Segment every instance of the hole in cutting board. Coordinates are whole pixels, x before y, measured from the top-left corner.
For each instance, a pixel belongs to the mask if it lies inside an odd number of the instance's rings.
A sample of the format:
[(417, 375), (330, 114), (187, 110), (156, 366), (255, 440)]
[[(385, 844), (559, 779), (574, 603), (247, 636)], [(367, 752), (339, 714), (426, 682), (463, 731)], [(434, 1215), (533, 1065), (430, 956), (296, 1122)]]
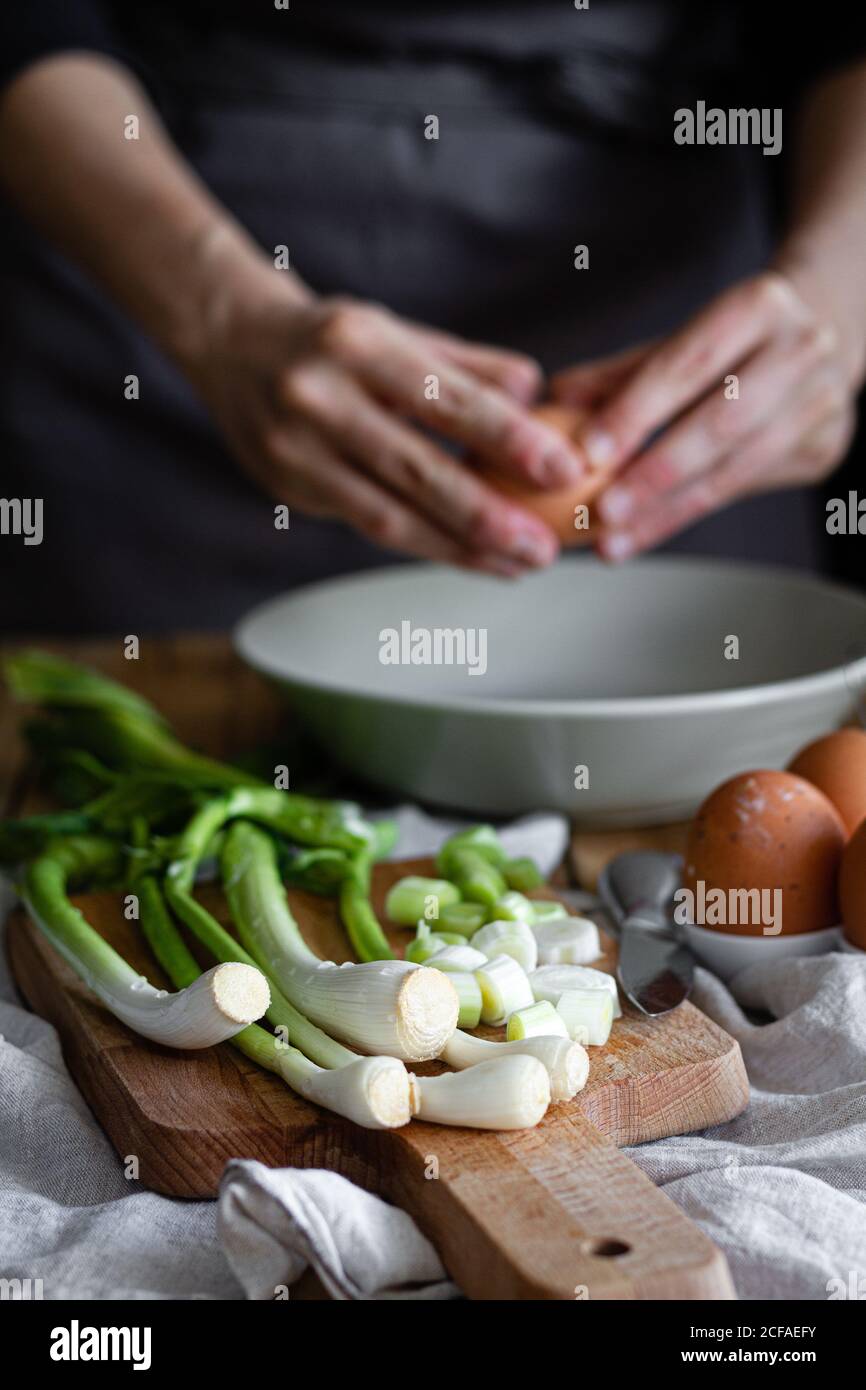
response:
[(584, 1253), (604, 1258), (613, 1258), (627, 1253), (632, 1249), (629, 1244), (617, 1238), (600, 1237), (589, 1240), (583, 1242), (581, 1247)]

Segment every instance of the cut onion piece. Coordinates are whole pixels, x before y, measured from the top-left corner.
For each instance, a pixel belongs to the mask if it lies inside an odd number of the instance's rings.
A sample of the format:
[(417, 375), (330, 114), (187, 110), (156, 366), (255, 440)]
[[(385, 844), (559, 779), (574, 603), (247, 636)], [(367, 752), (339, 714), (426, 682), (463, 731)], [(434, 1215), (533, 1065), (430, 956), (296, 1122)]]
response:
[(546, 999), (555, 1005), (558, 1001), (561, 994), (570, 990), (580, 990), (596, 988), (609, 990), (614, 1001), (614, 1018), (621, 1016), (622, 1010), (620, 1004), (615, 978), (611, 974), (590, 967), (573, 965), (544, 965), (536, 969), (529, 977), (535, 1000)]
[(584, 965), (599, 958), (601, 950), (598, 928), (594, 922), (585, 917), (568, 917), (551, 922), (532, 924), (538, 950), (538, 965), (565, 964)]
[(503, 954), (513, 957), (524, 971), (528, 972), (535, 969), (537, 962), (537, 944), (532, 928), (525, 922), (505, 919), (492, 921), (484, 926), (471, 938), (470, 945), (482, 953), (488, 960)]
[(508, 955), (499, 955), (474, 973), (482, 991), (482, 1021), (488, 1024), (499, 1025), (505, 1023), (509, 1015), (517, 1009), (525, 1007), (533, 1002), (533, 993), (528, 977), (517, 961)]
[(600, 1046), (607, 1042), (613, 1022), (613, 999), (609, 991), (604, 989), (566, 990), (558, 999), (555, 1011), (564, 1023), (568, 1036), (584, 1045)]
[(568, 1037), (569, 1033), (564, 1020), (549, 1001), (539, 1001), (525, 1008), (517, 1010), (510, 1015), (507, 1022), (506, 1036), (508, 1041), (517, 1041), (534, 1036), (553, 1036)]

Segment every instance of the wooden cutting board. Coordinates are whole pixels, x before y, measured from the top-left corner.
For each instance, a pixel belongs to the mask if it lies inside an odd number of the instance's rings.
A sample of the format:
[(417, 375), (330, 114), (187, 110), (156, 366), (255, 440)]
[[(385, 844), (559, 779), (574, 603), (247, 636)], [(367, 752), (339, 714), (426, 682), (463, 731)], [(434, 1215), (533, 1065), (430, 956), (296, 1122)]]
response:
[[(413, 1123), (398, 1132), (367, 1132), (298, 1099), (276, 1078), (260, 1071), (227, 1044), (200, 1054), (178, 1054), (140, 1039), (112, 1018), (19, 911), (9, 922), (8, 949), (17, 981), (32, 1007), (58, 1027), (69, 1068), (121, 1157), (137, 1157), (141, 1182), (157, 1191), (182, 1197), (213, 1196), (227, 1158), (250, 1156), (271, 1165), (321, 1166), (335, 1170), (409, 1211), (435, 1244), (449, 1272), (468, 1296), (479, 1299), (689, 1299), (734, 1296), (723, 1255), (616, 1147), (694, 1130), (732, 1118), (748, 1104), (748, 1088), (738, 1044), (689, 1004), (656, 1023), (627, 1013), (604, 1048), (592, 1050), (589, 1084), (570, 1105), (552, 1107), (537, 1130), (495, 1135)], [(185, 740), (225, 758), (278, 733), (282, 710), (268, 687), (236, 662), (224, 637), (189, 637), (142, 641), (140, 661), (126, 662), (121, 643), (45, 643), (65, 655), (92, 663), (155, 700)], [(76, 899), (90, 920), (143, 974), (164, 984), (133, 924), (124, 920), (116, 895), (97, 894)], [(292, 893), (292, 906), (309, 942), (327, 959), (346, 959), (346, 940), (331, 904), (308, 894)], [(17, 712), (0, 699), (0, 771), (8, 811), (34, 808), (22, 782)], [(378, 909), (392, 880), (429, 865), (379, 865), (374, 886)], [(227, 922), (218, 890), (202, 889), (202, 900)], [(613, 968), (615, 947), (606, 940), (603, 967)]]
[[(617, 1023), (606, 1047), (590, 1049), (591, 1069), (587, 1088), (570, 1104), (552, 1107), (537, 1130), (500, 1135), (420, 1124), (385, 1133), (366, 1132), (297, 1098), (277, 1078), (260, 1071), (227, 1044), (201, 1053), (176, 1053), (138, 1038), (108, 1013), (19, 910), (10, 922), (8, 944), (15, 978), (33, 1008), (58, 1028), (70, 1069), (121, 1158), (137, 1157), (141, 1182), (156, 1191), (180, 1197), (213, 1197), (228, 1158), (252, 1157), (272, 1166), (325, 1166), (408, 1209), (433, 1241), (453, 1278), (470, 1297), (484, 1299), (725, 1298), (733, 1293), (722, 1254), (615, 1146), (695, 1130), (730, 1119), (747, 1105), (748, 1089), (738, 1044), (689, 1004), (655, 1023), (630, 1013)], [(133, 965), (158, 984), (164, 984), (134, 926), (120, 913), (120, 896), (101, 893), (75, 899), (89, 919)], [(332, 903), (295, 891), (291, 902), (308, 942), (327, 959), (347, 959), (346, 942)], [(429, 872), (428, 861), (378, 867), (374, 895), (379, 910), (390, 882), (405, 872)], [(206, 887), (200, 897), (227, 923), (220, 892)], [(603, 968), (612, 968), (615, 947), (606, 938)], [(402, 946), (407, 934), (395, 929), (391, 939)]]

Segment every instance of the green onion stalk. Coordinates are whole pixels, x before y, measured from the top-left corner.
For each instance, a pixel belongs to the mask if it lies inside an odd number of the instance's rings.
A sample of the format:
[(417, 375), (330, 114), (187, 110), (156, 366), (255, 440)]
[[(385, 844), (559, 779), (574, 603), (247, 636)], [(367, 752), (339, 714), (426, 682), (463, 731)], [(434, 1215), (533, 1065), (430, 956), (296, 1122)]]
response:
[[(408, 962), (388, 958), (340, 965), (321, 961), (305, 943), (288, 904), (279, 870), (277, 851), (271, 837), (255, 824), (239, 819), (230, 824), (222, 843), (220, 857), (223, 884), (240, 939), (252, 958), (271, 974), (286, 997), (314, 1023), (361, 1051), (415, 1061), (434, 1058), (455, 1028), (459, 1005), (455, 989), (443, 974), (419, 969)], [(176, 879), (171, 870), (165, 881), (175, 889)]]
[[(280, 1077), (298, 1094), (368, 1128), (393, 1128), (406, 1123), (411, 1116), (413, 1101), (411, 1079), (400, 1062), (388, 1057), (358, 1057), (315, 1030), (288, 1005), (286, 1009), (276, 1008), (276, 1020), (269, 1009), (268, 1017), (279, 1026), (278, 1036), (253, 1023), (233, 1036), (232, 1044), (250, 1060)], [(179, 989), (188, 986), (201, 976), (199, 968), (173, 921), (157, 879), (152, 872), (134, 873), (129, 884), (138, 894), (140, 921), (145, 935), (165, 973)], [(293, 1043), (303, 1041), (320, 1051), (323, 1039), (330, 1045), (329, 1066), (318, 1065)], [(138, 836), (139, 846), (145, 837)]]
[(155, 988), (128, 964), (90, 924), (68, 896), (70, 885), (104, 883), (117, 879), (123, 869), (119, 844), (104, 837), (81, 836), (58, 838), (24, 869), (20, 885), (21, 897), (33, 921), (65, 959), (114, 1015), (141, 1035), (162, 1044), (182, 1048), (202, 1048), (229, 1037), (263, 1014), (268, 1002), (268, 988), (262, 972), (250, 965), (214, 968), (172, 996)]

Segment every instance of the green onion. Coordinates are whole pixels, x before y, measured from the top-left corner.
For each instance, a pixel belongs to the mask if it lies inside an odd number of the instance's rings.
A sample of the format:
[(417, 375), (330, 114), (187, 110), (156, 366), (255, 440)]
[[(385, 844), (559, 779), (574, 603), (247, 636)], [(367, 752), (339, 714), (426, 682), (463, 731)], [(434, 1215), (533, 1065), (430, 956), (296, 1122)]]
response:
[(482, 994), (482, 1019), (485, 1023), (498, 1026), (506, 1022), (509, 1015), (517, 1009), (525, 1007), (533, 1002), (532, 991), (526, 973), (511, 956), (503, 954), (496, 957), (475, 972)]
[(120, 873), (121, 860), (117, 844), (103, 839), (82, 836), (59, 840), (26, 867), (20, 893), (31, 917), (70, 965), (116, 1017), (143, 1036), (168, 1046), (198, 1049), (226, 1039), (263, 1014), (268, 1004), (268, 987), (261, 971), (249, 965), (220, 965), (191, 981), (175, 995), (153, 987), (144, 977), (135, 972), (93, 928), (68, 898), (68, 885), (77, 881), (103, 881)]
[[(451, 849), (447, 856), (447, 876), (456, 886), (464, 899), (482, 904), (488, 908), (493, 908), (507, 890), (504, 878), (485, 856), (472, 847), (459, 846)], [(437, 858), (437, 869), (442, 872), (441, 862)]]
[(534, 911), (533, 904), (521, 893), (514, 891), (510, 891), (497, 901), (492, 910), (493, 920), (504, 921), (510, 920), (530, 924), (534, 918)]
[(471, 937), (470, 946), (474, 949), (481, 952), (489, 959), (503, 954), (513, 957), (526, 972), (534, 970), (537, 963), (537, 946), (532, 928), (522, 921), (512, 921), (507, 920), (489, 922)]
[(350, 861), (349, 870), (340, 888), (339, 899), (341, 917), (353, 948), (361, 961), (370, 961), (394, 959), (394, 954), (373, 909), (370, 899), (372, 851), (361, 851)]
[(538, 960), (540, 965), (559, 964), (585, 965), (595, 960), (602, 954), (598, 930), (594, 922), (587, 918), (579, 917), (567, 917), (550, 922), (535, 924), (534, 930), (538, 948)]
[(495, 1042), (472, 1035), (457, 1029), (441, 1053), (442, 1060), (459, 1071), (514, 1053), (533, 1056), (545, 1066), (551, 1087), (551, 1097), (554, 1102), (568, 1101), (585, 1086), (589, 1072), (589, 1060), (584, 1048), (577, 1043), (558, 1036), (533, 1037), (511, 1042)]
[(469, 1071), (455, 1072), (433, 1077), (412, 1077), (416, 1113), (421, 1121), (497, 1130), (510, 1130), (531, 1127), (539, 1123), (551, 1101), (551, 1087), (546, 1069), (538, 1059), (528, 1055), (510, 1055), (482, 1063)]
[(540, 887), (544, 884), (544, 878), (534, 861), (528, 857), (521, 857), (508, 860), (500, 867), (509, 888), (524, 894)]
[[(448, 977), (458, 994), (459, 1008), (457, 1027), (471, 1029), (477, 1027), (481, 1019), (482, 997), (481, 989), (474, 975), (470, 972), (448, 969)], [(445, 969), (444, 965), (437, 956), (428, 961), (428, 968)]]
[(622, 1011), (619, 1001), (616, 980), (612, 975), (591, 967), (565, 964), (567, 965), (540, 965), (529, 977), (535, 1000), (547, 999), (556, 1006), (562, 993), (572, 990), (601, 989), (610, 993), (613, 1002), (614, 1018), (619, 1017)]
[(513, 1012), (507, 1020), (506, 1037), (508, 1041), (516, 1041), (535, 1036), (555, 1036), (566, 1037), (570, 1036), (565, 1023), (552, 1004), (547, 1001), (540, 1001)]
[(447, 972), (458, 971), (474, 971), (484, 966), (487, 959), (483, 953), (466, 944), (465, 940), (460, 938), (459, 944), (451, 944), (436, 952), (430, 961), (432, 965)]
[(458, 999), (446, 976), (438, 972), (423, 972), (407, 961), (381, 960), (339, 966), (319, 960), (305, 944), (288, 906), (278, 870), (276, 852), (269, 836), (248, 822), (235, 821), (226, 835), (220, 852), (223, 883), (241, 940), (254, 958), (271, 973), (289, 1000), (317, 1025), (363, 1051), (394, 1056), (406, 1060), (423, 1060), (436, 1056), (456, 1025)]
[(486, 910), (481, 904), (459, 902), (442, 907), (436, 929), (442, 934), (459, 934), (464, 937), (471, 937), (487, 920)]
[[(311, 1061), (296, 1047), (253, 1024), (236, 1033), (231, 1040), (234, 1046), (256, 1063), (280, 1076), (299, 1094), (367, 1128), (392, 1128), (409, 1122), (411, 1109), (411, 1083), (403, 1065), (392, 1058), (359, 1058), (347, 1052), (347, 1060), (333, 1070), (327, 1070)], [(141, 925), (148, 940), (167, 975), (179, 988), (192, 983), (200, 974), (198, 966), (171, 920), (157, 882), (150, 874), (132, 881), (139, 897)]]
[(440, 849), (436, 857), (437, 870), (444, 878), (455, 879), (452, 870), (454, 858), (466, 851), (477, 853), (489, 864), (495, 868), (502, 869), (507, 861), (507, 856), (493, 827), (487, 824), (482, 824), (459, 831), (447, 839)]
[(563, 1022), (569, 1036), (584, 1045), (602, 1045), (607, 1042), (612, 1027), (614, 1007), (612, 995), (605, 989), (587, 989), (583, 990), (567, 990), (560, 995), (555, 1008)]
[(569, 916), (568, 910), (562, 902), (544, 899), (532, 899), (531, 904), (533, 915), (530, 921), (530, 925), (543, 924)]
[(459, 893), (456, 887), (446, 880), (412, 876), (407, 876), (396, 882), (388, 892), (385, 904), (386, 915), (396, 924), (407, 927), (415, 925), (419, 919), (438, 922), (441, 918), (442, 907), (459, 903)]

